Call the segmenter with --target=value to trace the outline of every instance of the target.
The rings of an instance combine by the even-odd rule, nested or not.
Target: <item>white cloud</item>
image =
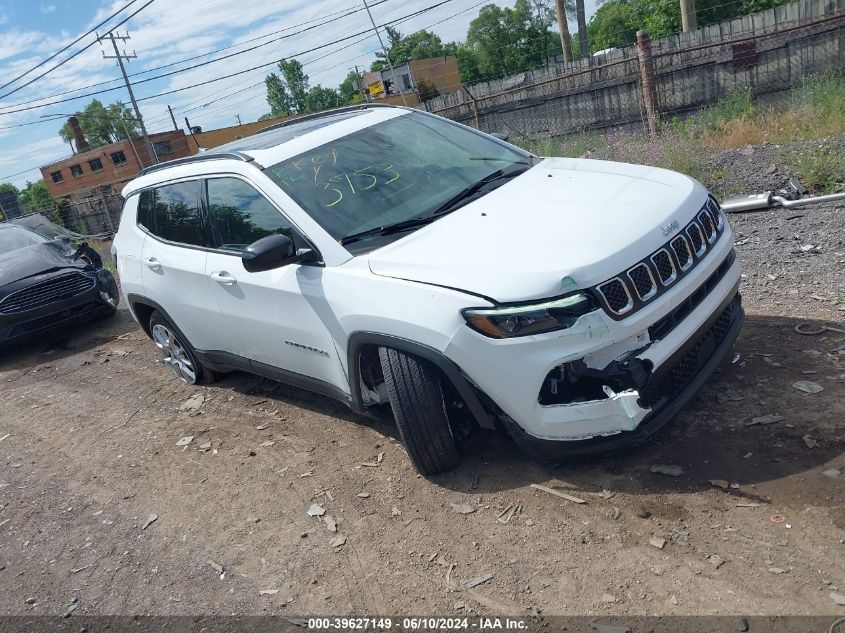
[[[156,0],[119,29],[132,37],[119,47],[138,56],[126,63],[150,133],[173,128],[167,105],[174,107],[178,124],[184,124],[184,116],[206,129],[235,124],[235,113],[246,123],[268,111],[263,80],[278,59],[298,56],[313,84],[335,87],[357,63],[362,70],[369,67],[378,44],[364,10],[321,25],[341,13],[362,8],[360,0],[277,0],[271,3],[246,0],[206,0],[197,3],[180,0]],[[96,97],[105,103],[130,101],[115,61],[103,59],[103,52],[112,56],[112,47],[94,43],[89,49],[26,88],[0,101],[0,169],[7,173],[59,158],[67,152],[57,134],[61,121],[3,130],[13,125],[37,121],[41,115],[65,115],[82,108],[92,97],[46,106],[46,102],[85,94],[88,89],[50,99],[46,97],[107,81],[101,88],[117,88]],[[85,26],[71,30],[41,32],[7,25],[0,29],[0,85],[26,71],[126,4],[126,0],[100,0],[98,9]],[[405,35],[425,27],[438,33],[444,41],[463,39],[469,22],[478,14],[478,0],[456,0],[396,25]],[[432,4],[437,0],[389,0],[372,8],[376,23],[383,24]],[[147,78],[265,43],[264,47],[157,80],[142,82]],[[3,114],[2,110],[23,102],[32,109],[13,114]],[[362,32],[360,36],[308,53],[302,52]],[[148,96],[210,81],[205,85],[154,98]],[[196,56],[200,58],[152,72],[144,72]],[[111,25],[143,4],[139,2],[111,21]],[[211,81],[264,64],[269,65],[218,81]],[[93,35],[85,37],[73,50],[95,41]],[[47,0],[40,7],[43,12],[52,11],[55,5]],[[299,34],[302,22],[318,26]],[[203,55],[226,46],[227,50],[213,55]],[[492,0],[510,6],[515,0]]]
[[[40,7],[40,12],[43,14],[48,14],[54,12],[57,8],[57,6],[53,4],[42,4]]]

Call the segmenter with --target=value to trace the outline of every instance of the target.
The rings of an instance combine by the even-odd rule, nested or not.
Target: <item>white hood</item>
[[[706,202],[707,191],[696,181],[678,173],[649,167],[583,159],[547,158],[533,168],[473,202],[395,242],[369,254],[369,267],[375,274],[460,289],[504,302],[555,296],[574,287],[587,288],[612,277],[660,247],[677,228],[662,230],[676,221],[683,227]]]

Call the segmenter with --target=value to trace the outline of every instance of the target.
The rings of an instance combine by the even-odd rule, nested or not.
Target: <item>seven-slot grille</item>
[[[36,309],[55,302],[76,296],[92,288],[96,282],[95,278],[78,272],[74,272],[56,276],[14,292],[0,300],[0,314],[14,314]]]
[[[612,318],[618,319],[626,317],[659,295],[695,266],[709,251],[725,227],[724,219],[717,203],[711,198],[706,202],[694,219],[658,250],[626,271],[598,285],[596,289],[603,306]]]

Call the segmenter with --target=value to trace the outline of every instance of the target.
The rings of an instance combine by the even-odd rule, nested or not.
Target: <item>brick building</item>
[[[76,145],[78,152],[70,157],[41,167],[42,176],[50,194],[54,199],[69,198],[72,202],[92,197],[108,196],[119,193],[127,182],[133,179],[142,168],[154,164],[143,137],[132,138],[105,146],[91,149],[72,117],[70,122],[76,133]],[[192,151],[182,130],[153,134],[149,137],[160,162],[191,155]]]

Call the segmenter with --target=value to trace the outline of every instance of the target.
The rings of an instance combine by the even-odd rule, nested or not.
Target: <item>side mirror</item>
[[[249,245],[242,253],[241,257],[244,268],[249,272],[260,272],[277,268],[299,261],[300,258],[297,253],[293,241],[286,235],[275,234],[264,237]]]
[[[506,134],[495,132],[493,132],[489,135],[500,140],[507,142],[508,140],[508,135]]]

